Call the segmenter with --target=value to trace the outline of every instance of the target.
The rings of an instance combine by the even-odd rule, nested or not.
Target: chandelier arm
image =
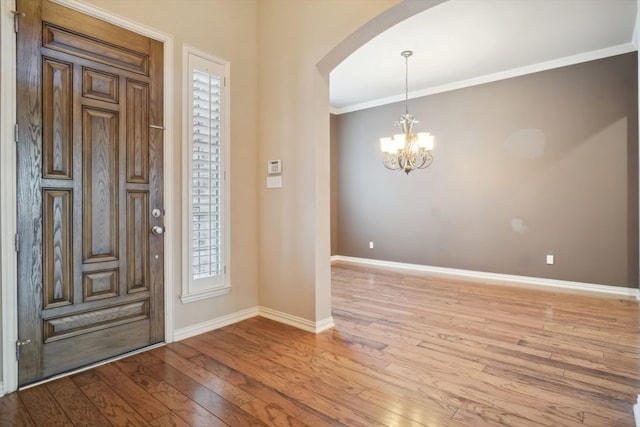
[[[423,162],[419,168],[422,169],[424,169],[428,167],[432,164],[433,160],[433,156],[429,152],[424,158]]]
[[[407,159],[402,155],[398,155],[398,160],[399,170],[402,170],[406,168],[407,163]]]
[[[400,168],[397,159],[397,154],[385,154],[383,161],[383,164],[387,169],[392,170],[399,170]]]
[[[417,160],[417,156],[416,154],[412,154],[410,163],[411,169],[415,169],[416,168]]]

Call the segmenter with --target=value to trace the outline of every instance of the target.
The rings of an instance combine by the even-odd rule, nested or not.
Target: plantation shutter
[[[193,279],[198,279],[223,275],[223,235],[222,217],[223,209],[223,157],[221,141],[221,110],[222,80],[220,76],[194,69],[192,73],[193,85],[192,130],[192,245]]]

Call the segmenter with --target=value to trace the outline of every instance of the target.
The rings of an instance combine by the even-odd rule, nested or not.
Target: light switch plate
[[[266,188],[281,188],[282,186],[282,175],[277,175],[275,176],[268,176],[266,182]]]

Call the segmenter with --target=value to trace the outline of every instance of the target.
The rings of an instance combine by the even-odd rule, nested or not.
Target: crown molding
[[[634,32],[634,42],[627,43],[598,50],[588,52],[508,70],[446,84],[409,92],[409,99],[417,98],[474,86],[553,69],[624,54],[638,50],[635,44],[637,38],[638,28],[638,20],[636,20],[636,28]],[[399,102],[404,101],[406,95],[402,94],[391,96],[361,103],[338,108],[330,107],[331,114],[338,115]]]

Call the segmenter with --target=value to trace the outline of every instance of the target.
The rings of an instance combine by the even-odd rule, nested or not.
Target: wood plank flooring
[[[37,426],[72,425],[81,426],[451,426],[634,426],[632,406],[640,392],[640,307],[636,300],[467,282],[339,264],[333,266],[333,312],[336,328],[316,335],[262,318],[255,318],[0,398],[0,426]]]

